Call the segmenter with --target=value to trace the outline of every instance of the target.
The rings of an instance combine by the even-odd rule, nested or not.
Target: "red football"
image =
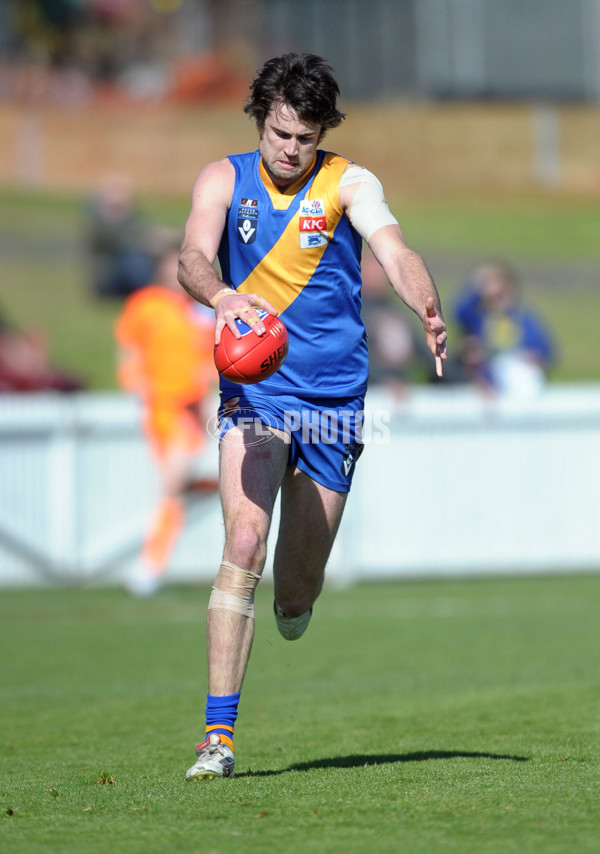
[[[288,336],[286,328],[280,318],[269,314],[261,309],[256,310],[266,328],[266,332],[260,336],[253,332],[250,326],[237,317],[236,324],[241,336],[238,340],[227,326],[223,328],[219,344],[215,346],[214,355],[215,364],[220,374],[227,379],[236,383],[247,384],[257,383],[275,373],[281,366],[287,356],[288,348]]]

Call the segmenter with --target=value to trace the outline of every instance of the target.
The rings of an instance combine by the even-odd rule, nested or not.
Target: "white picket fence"
[[[358,466],[348,506],[327,571],[330,582],[345,583],[372,578],[559,571],[572,572],[600,569],[600,386],[550,386],[536,399],[488,401],[466,388],[416,387],[398,402],[375,390],[367,398],[366,429],[367,446]],[[157,496],[156,474],[140,430],[140,413],[136,401],[122,394],[80,394],[72,395],[0,395],[0,587],[55,583],[115,584],[121,581],[135,560]],[[174,582],[212,580],[221,556],[223,529],[218,495],[210,494],[191,501],[186,529],[173,556],[168,578]],[[218,449],[212,438],[199,463],[199,474],[216,477]]]

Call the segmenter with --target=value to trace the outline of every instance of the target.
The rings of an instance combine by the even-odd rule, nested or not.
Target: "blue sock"
[[[235,694],[223,696],[216,696],[207,694],[206,715],[206,734],[217,733],[220,737],[222,742],[226,743],[233,751],[233,738],[234,728],[238,713],[238,708],[240,697],[240,692]]]

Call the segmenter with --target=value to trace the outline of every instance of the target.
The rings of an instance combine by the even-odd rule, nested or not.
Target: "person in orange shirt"
[[[140,560],[126,586],[131,594],[141,596],[152,595],[160,586],[172,552],[183,525],[185,512],[184,494],[190,482],[193,463],[203,447],[206,434],[201,405],[217,375],[213,360],[214,320],[211,314],[198,311],[199,305],[187,295],[177,280],[179,244],[169,246],[159,257],[154,283],[135,292],[126,301],[115,330],[119,348],[118,379],[123,388],[140,396],[144,405],[144,428],[160,471],[161,494],[158,508],[144,542]]]

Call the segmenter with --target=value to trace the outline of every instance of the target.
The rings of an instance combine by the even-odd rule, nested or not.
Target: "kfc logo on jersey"
[[[258,200],[246,198],[241,198],[238,213],[237,225],[238,239],[245,244],[253,243],[256,239],[258,215]]]
[[[327,220],[325,216],[314,217],[301,216],[299,221],[300,225],[300,231],[305,232],[326,231],[327,227]]]
[[[316,199],[314,200],[303,200],[300,205],[299,219],[300,241],[301,248],[313,248],[323,246],[327,244],[329,237],[327,231],[327,219],[325,213],[325,207],[324,200]]]

